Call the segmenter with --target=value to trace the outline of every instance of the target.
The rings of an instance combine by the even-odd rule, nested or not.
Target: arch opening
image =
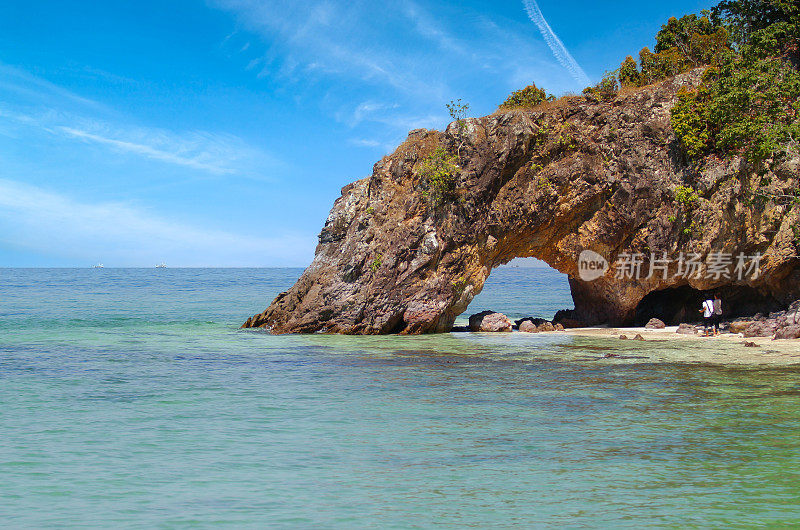
[[[516,258],[505,264],[494,267],[486,278],[480,293],[471,300],[465,311],[458,316],[454,324],[454,330],[467,330],[469,316],[486,310],[505,314],[512,322],[529,317],[552,321],[557,312],[573,308],[573,300],[567,275],[556,270],[544,262],[534,258]]]

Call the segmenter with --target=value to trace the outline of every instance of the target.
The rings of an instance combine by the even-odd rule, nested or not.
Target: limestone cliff
[[[693,305],[704,290],[719,289],[730,308],[739,313],[777,309],[800,297],[800,266],[793,227],[798,224],[799,208],[756,199],[747,191],[759,185],[760,177],[741,160],[706,159],[701,167],[687,166],[670,128],[670,112],[679,86],[698,84],[701,71],[692,71],[655,85],[619,94],[611,102],[583,97],[565,98],[537,109],[509,111],[467,120],[463,130],[451,124],[446,131],[415,130],[397,150],[377,163],[371,176],[344,187],[321,231],[314,261],[290,290],[280,294],[264,312],[249,318],[243,327],[263,327],[273,332],[419,333],[448,331],[456,318],[480,291],[492,268],[516,257],[537,257],[568,276],[576,310],[559,316],[573,324],[628,324],[657,316],[669,322],[696,316]],[[613,261],[626,253],[681,255],[699,254],[704,262],[715,253],[762,255],[758,277],[677,276],[677,264],[672,262],[667,276],[619,278],[613,266],[595,281],[580,280],[577,257],[587,248]],[[420,162],[440,144],[460,154],[456,199],[435,206],[424,194],[427,183],[419,174]],[[770,190],[778,193],[798,186],[800,158],[794,155],[771,172]],[[693,187],[700,197],[676,200],[678,186]]]

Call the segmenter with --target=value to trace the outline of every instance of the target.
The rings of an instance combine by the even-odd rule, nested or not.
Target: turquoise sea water
[[[588,527],[800,525],[800,370],[795,367],[771,368],[653,361],[653,350],[688,346],[554,335],[504,334],[455,334],[415,337],[272,336],[236,328],[300,275],[297,269],[70,269],[34,270],[0,269],[0,526],[5,527],[79,526],[110,527],[336,527],[340,528],[475,527]],[[470,310],[495,309],[516,317],[528,314],[547,317],[570,304],[564,277],[543,269],[497,269]],[[621,357],[603,359],[609,350]]]

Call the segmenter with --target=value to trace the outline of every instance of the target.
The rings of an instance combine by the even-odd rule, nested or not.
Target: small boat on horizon
[[[104,265],[101,263],[99,263],[95,265],[91,268],[99,269],[97,268],[104,268]]]
[[[166,264],[163,262],[155,266],[157,268],[167,268]]]

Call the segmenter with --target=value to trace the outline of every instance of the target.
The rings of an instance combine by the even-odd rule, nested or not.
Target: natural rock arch
[[[446,332],[482,287],[492,268],[516,257],[536,257],[568,276],[576,310],[565,316],[582,323],[632,324],[641,313],[639,305],[649,293],[684,287],[702,291],[724,286],[731,294],[744,287],[782,306],[800,297],[800,271],[792,225],[798,222],[798,209],[775,204],[754,205],[743,198],[746,190],[758,180],[741,161],[708,161],[701,172],[682,163],[668,120],[678,87],[697,84],[701,71],[694,71],[606,102],[577,97],[564,99],[543,110],[510,111],[468,121],[463,131],[451,124],[445,132],[417,130],[391,155],[376,163],[371,176],[344,187],[322,229],[313,262],[289,291],[280,294],[264,312],[250,318],[242,327],[262,327],[276,333],[320,331],[357,334]],[[758,278],[675,278],[673,265],[667,278],[616,278],[613,269],[594,281],[580,280],[577,262],[581,251],[589,249],[611,260],[624,253],[661,254],[697,253],[704,259],[714,253],[763,255]],[[461,145],[456,199],[434,207],[424,193],[426,184],[418,172],[420,162],[440,144],[453,152]],[[773,175],[774,186],[797,186],[799,159],[786,161]],[[689,206],[675,201],[675,188],[689,184],[702,195]]]

